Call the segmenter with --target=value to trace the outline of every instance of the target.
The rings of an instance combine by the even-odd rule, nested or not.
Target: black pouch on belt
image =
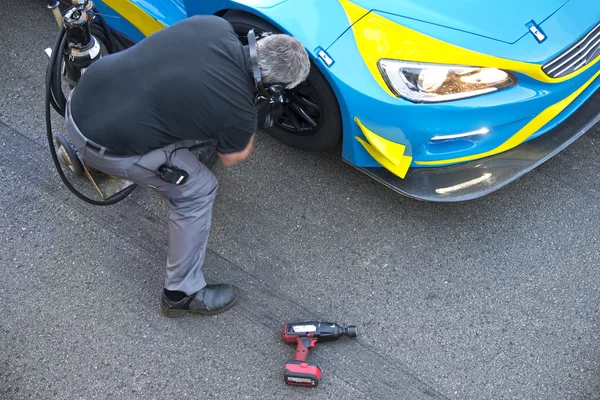
[[[185,183],[189,177],[189,174],[184,170],[178,168],[171,165],[164,164],[159,167],[158,172],[159,175],[163,181],[167,182],[172,184],[181,185]]]

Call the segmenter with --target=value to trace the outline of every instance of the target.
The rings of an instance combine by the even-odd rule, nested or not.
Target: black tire
[[[342,136],[342,123],[338,103],[334,93],[326,79],[311,60],[311,71],[306,81],[293,91],[296,105],[290,104],[286,109],[286,113],[274,123],[273,127],[266,130],[267,133],[284,143],[298,149],[310,151],[327,151],[333,149],[340,143]],[[224,13],[223,18],[230,22],[241,41],[246,44],[248,31],[254,28],[258,33],[266,31],[280,34],[280,30],[255,15],[235,10]],[[305,117],[296,111],[298,105],[304,106]],[[305,120],[298,121],[298,117]]]

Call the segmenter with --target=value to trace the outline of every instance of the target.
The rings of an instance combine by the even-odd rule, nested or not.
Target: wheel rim
[[[77,171],[74,165],[73,161],[62,144],[58,144],[58,157],[60,161],[62,164],[67,166],[73,173],[77,173]]]
[[[321,102],[316,91],[307,79],[295,88],[286,91],[287,102],[283,104],[282,113],[275,122],[274,126],[289,133],[300,136],[310,136],[320,131],[324,121]],[[239,39],[242,44],[247,45],[247,32],[240,33],[242,27],[237,27],[236,31]],[[264,31],[255,29],[257,35]]]
[[[281,116],[275,121],[276,125],[285,130],[297,135],[308,136],[314,134],[320,130],[323,122],[321,105],[315,90],[309,82],[306,81],[297,87],[288,91],[288,95],[289,101],[283,105],[283,110]]]

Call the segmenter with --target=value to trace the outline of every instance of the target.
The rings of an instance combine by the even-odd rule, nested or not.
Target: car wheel
[[[61,164],[67,167],[77,176],[84,176],[83,168],[82,164],[76,152],[67,139],[61,134],[57,134],[55,138],[56,140],[56,149],[57,155]]]
[[[272,127],[266,130],[267,133],[284,143],[298,149],[312,151],[327,151],[336,147],[342,139],[342,125],[339,107],[335,95],[326,79],[311,60],[311,71],[306,81],[290,91],[291,102],[285,104],[282,115],[276,120]],[[247,45],[247,34],[250,29],[255,29],[257,34],[267,31],[279,34],[279,30],[257,16],[235,10],[224,13],[223,18],[230,22],[242,43]]]

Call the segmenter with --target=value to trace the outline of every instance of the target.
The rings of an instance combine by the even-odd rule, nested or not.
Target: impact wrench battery
[[[307,386],[312,387],[317,386],[321,378],[322,372],[320,368],[315,364],[306,362],[309,349],[315,347],[316,343],[332,341],[336,340],[345,335],[353,338],[357,336],[357,326],[350,326],[343,328],[334,323],[317,321],[310,322],[290,323],[284,324],[283,335],[283,342],[290,344],[297,344],[294,360],[291,360],[286,363],[284,369],[284,380],[289,385]]]

